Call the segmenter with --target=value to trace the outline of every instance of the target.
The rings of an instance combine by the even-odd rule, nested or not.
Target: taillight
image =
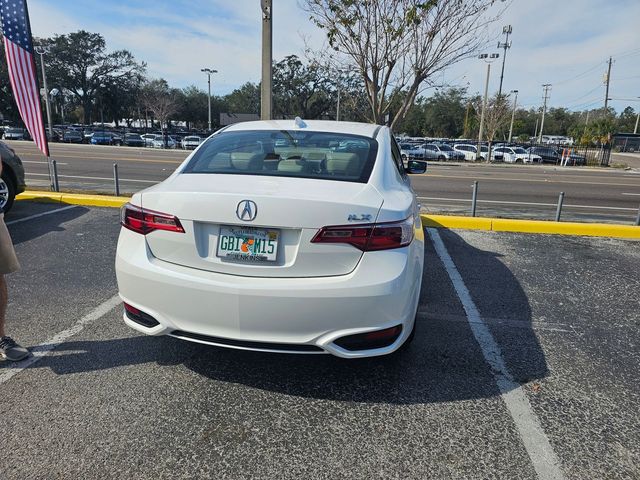
[[[414,225],[413,216],[402,221],[389,223],[334,226],[322,227],[310,242],[314,243],[344,243],[349,244],[363,251],[373,251],[391,249],[403,247],[410,244],[413,239],[414,229]]]
[[[139,207],[127,203],[122,207],[121,214],[121,225],[126,228],[135,232],[145,235],[156,230],[161,230],[182,233],[184,233],[184,229],[176,216],[171,215]]]

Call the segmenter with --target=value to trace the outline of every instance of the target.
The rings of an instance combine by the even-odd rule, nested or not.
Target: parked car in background
[[[7,127],[4,131],[4,140],[29,140],[29,135],[26,129],[13,127]]]
[[[84,135],[83,135],[82,131],[74,129],[67,129],[63,134],[62,141],[66,143],[83,143],[84,139]]]
[[[477,148],[475,145],[465,144],[454,144],[453,149],[458,152],[462,153],[464,156],[466,161],[475,161],[477,156]]]
[[[122,137],[111,132],[94,132],[91,138],[90,143],[94,145],[122,145]]]
[[[152,144],[153,148],[165,148],[165,136],[161,134],[154,136],[153,142]],[[167,148],[173,149],[177,147],[177,142],[171,136],[167,136],[166,147]]]
[[[50,135],[49,130],[46,126],[45,128],[45,134],[49,142],[60,142],[62,137],[62,132],[56,129],[52,129],[52,135]]]
[[[541,163],[543,158],[538,155],[531,153],[521,147],[509,147],[499,146],[494,149],[495,152],[503,155],[503,161],[506,163],[530,163],[528,164],[537,163]]]
[[[91,137],[93,136],[94,132],[92,129],[84,129],[83,132],[84,139],[83,142],[86,143],[90,143]]]
[[[405,162],[409,160],[423,160],[425,157],[424,150],[416,144],[407,143],[403,143],[399,145],[401,149],[401,156],[403,161]]]
[[[475,161],[477,156],[477,161],[486,161],[488,153],[488,145],[480,145],[480,152],[479,156],[476,155],[478,150],[477,145],[469,144],[455,144],[453,148],[459,152],[464,154],[466,159]],[[502,153],[497,153],[492,147],[491,162],[501,162],[503,159]],[[465,147],[462,150],[461,147]]]
[[[465,160],[465,154],[461,152],[456,151],[450,146],[446,144],[441,144],[430,143],[423,145],[426,160],[433,159],[441,161],[461,161]]]
[[[2,174],[0,178],[0,211],[7,212],[11,209],[16,195],[24,191],[26,187],[25,182],[25,174],[23,165],[21,160],[12,148],[3,142],[0,142],[0,153],[2,164]]]
[[[543,163],[560,164],[562,160],[562,150],[555,147],[539,146],[532,146],[527,149],[527,152],[540,156]],[[569,156],[568,165],[576,165],[578,166],[586,164],[586,157],[576,153],[570,148],[566,150],[569,152]]]
[[[142,140],[143,139],[145,148],[146,147],[153,147],[153,142],[156,136],[156,134],[148,133],[146,133],[141,135]]]
[[[141,147],[145,146],[145,140],[139,134],[135,133],[126,133],[123,140],[123,144],[127,146]]]
[[[198,136],[187,136],[182,139],[181,143],[181,147],[184,149],[190,149],[188,150],[194,149],[198,147],[202,141],[202,138]]]

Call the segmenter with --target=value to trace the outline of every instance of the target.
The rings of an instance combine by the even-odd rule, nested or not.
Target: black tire
[[[5,166],[3,170],[0,181],[0,211],[7,213],[12,207],[15,199],[16,193],[16,187],[12,178],[9,172]]]
[[[438,156],[438,161],[446,161],[446,157],[441,155],[442,156]]]

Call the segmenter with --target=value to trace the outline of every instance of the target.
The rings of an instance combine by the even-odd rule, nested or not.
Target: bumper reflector
[[[401,324],[393,327],[381,330],[346,336],[338,339],[334,341],[335,344],[346,350],[352,351],[363,350],[367,350],[386,347],[394,343],[398,338],[403,330]]]
[[[146,313],[124,302],[124,307],[126,316],[131,320],[145,327],[150,328],[157,326],[159,323],[153,317]]]

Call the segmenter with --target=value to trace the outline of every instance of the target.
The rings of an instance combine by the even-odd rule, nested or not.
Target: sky
[[[109,49],[128,49],[141,61],[146,62],[149,76],[165,78],[174,88],[194,85],[206,90],[206,76],[199,70],[205,66],[219,71],[212,78],[212,93],[223,96],[247,81],[260,82],[261,13],[259,0],[82,0],[28,0],[33,35],[40,37],[66,33],[82,29],[103,34]],[[609,57],[613,58],[610,87],[610,105],[619,112],[628,105],[640,109],[640,0],[509,0],[503,16],[494,25],[490,34],[495,40],[484,52],[498,52],[497,41],[505,41],[501,34],[503,25],[512,25],[512,46],[507,52],[503,88],[503,93],[518,89],[518,105],[528,108],[537,108],[542,104],[543,84],[552,83],[548,105],[579,110],[603,107],[605,95],[604,78]],[[297,0],[273,0],[273,50],[274,62],[290,54],[302,56],[306,45],[319,50],[325,43],[325,34],[313,25]],[[440,84],[467,87],[470,93],[483,92],[486,75],[486,63],[476,58],[468,58],[437,75],[436,80]],[[490,92],[497,92],[503,51],[501,58],[491,66]],[[423,93],[428,96],[434,91],[429,89]]]

